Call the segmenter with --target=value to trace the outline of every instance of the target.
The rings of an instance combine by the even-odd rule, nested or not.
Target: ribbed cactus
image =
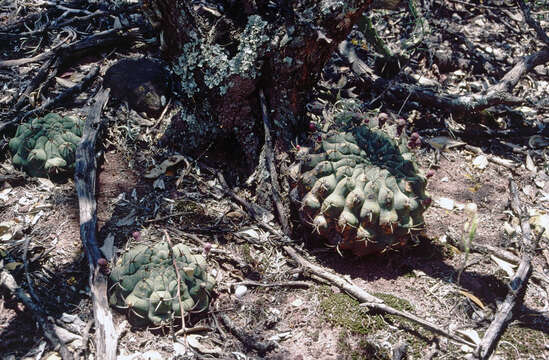
[[[173,254],[166,242],[161,242],[152,247],[141,245],[130,250],[119,259],[110,276],[112,283],[110,301],[111,305],[121,309],[128,309],[128,316],[135,325],[144,325],[151,323],[158,325],[170,320],[174,316],[181,316],[180,300],[184,312],[199,312],[208,308],[211,292],[215,284],[214,280],[206,271],[206,262],[204,257],[200,255],[193,255],[187,247],[182,244],[173,245]],[[172,261],[175,260],[181,280],[180,285],[180,298],[177,296],[178,288],[178,278]]]
[[[16,132],[15,137],[10,140],[9,147],[13,155],[13,164],[24,169],[30,176],[45,176],[50,173],[63,169],[74,169],[75,153],[82,134],[82,121],[68,117],[64,118],[54,113],[50,113],[42,118],[35,118],[29,123],[20,124]]]
[[[426,180],[414,162],[414,156],[408,148],[408,140],[404,132],[399,136],[396,126],[385,125],[380,128],[376,125],[362,125],[348,128],[346,132],[333,132],[317,138],[315,144],[310,147],[300,147],[296,154],[298,162],[294,165],[292,173],[297,182],[297,193],[300,203],[300,212],[303,221],[314,229],[315,233],[337,245],[339,249],[348,249],[359,255],[365,255],[405,244],[411,233],[423,226],[423,213],[430,204],[431,199],[425,194]]]

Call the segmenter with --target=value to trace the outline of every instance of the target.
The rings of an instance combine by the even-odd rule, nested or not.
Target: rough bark
[[[249,166],[255,163],[259,150],[262,129],[260,125],[261,111],[258,96],[259,87],[265,89],[267,103],[274,126],[275,147],[286,146],[304,126],[304,111],[310,91],[331,54],[350,31],[353,25],[368,8],[370,1],[365,0],[343,1],[325,0],[273,1],[259,0],[212,1],[208,4],[191,7],[188,1],[145,0],[143,7],[152,24],[159,30],[161,45],[178,79],[178,87],[185,108],[174,118],[164,140],[186,151],[204,147],[221,138],[233,138],[243,149]]]

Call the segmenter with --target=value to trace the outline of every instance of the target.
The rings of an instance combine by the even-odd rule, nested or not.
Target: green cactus
[[[167,242],[161,242],[152,247],[141,245],[130,250],[120,258],[109,276],[114,285],[111,289],[110,302],[112,306],[122,309],[128,309],[128,315],[134,324],[142,326],[151,323],[159,325],[168,321],[174,316],[181,316],[180,300],[182,305],[184,312],[198,312],[208,309],[211,292],[216,282],[206,271],[206,262],[204,256],[191,254],[190,250],[182,244],[173,245],[173,255]],[[173,263],[175,259],[181,280],[180,287],[180,299],[177,295],[178,289],[178,278]]]
[[[313,228],[314,232],[328,240],[339,248],[351,250],[358,255],[364,255],[385,250],[405,244],[411,233],[423,227],[423,213],[430,204],[431,200],[425,192],[426,178],[418,168],[408,146],[408,139],[403,130],[400,136],[396,126],[385,125],[380,128],[376,120],[374,124],[354,126],[348,126],[346,131],[330,132],[318,138],[313,146],[299,148],[296,154],[297,160],[292,169],[292,174],[297,183],[295,195],[300,202],[300,214],[304,223]]]
[[[18,127],[14,138],[9,141],[9,147],[13,155],[12,161],[15,166],[23,168],[29,175],[39,177],[54,173],[58,170],[66,170],[74,168],[75,156],[76,149],[80,141],[83,123],[79,120],[68,117],[64,118],[54,113],[50,113],[42,118],[35,118],[31,122],[22,124]]]

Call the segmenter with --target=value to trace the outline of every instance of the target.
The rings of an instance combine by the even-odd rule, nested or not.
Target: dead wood
[[[65,66],[71,61],[75,59],[89,54],[100,49],[121,45],[127,46],[132,44],[135,40],[139,39],[140,33],[139,29],[134,28],[122,30],[116,28],[91,35],[83,39],[70,44],[60,46],[55,49],[39,55],[40,57],[0,61],[0,68],[20,65],[31,62],[46,60],[37,73],[27,86],[15,105],[14,110],[6,116],[7,120],[0,123],[0,132],[6,128],[17,124],[22,119],[23,115],[30,116],[30,115],[20,111],[28,101],[29,95],[43,84],[45,85],[56,76],[61,66]],[[67,94],[53,100],[53,104],[44,104],[47,106],[43,110],[49,107],[53,106],[67,97],[77,93],[80,89],[76,88],[71,91],[67,91]],[[87,86],[82,83],[82,87]]]
[[[476,358],[484,360],[489,358],[496,347],[500,338],[504,333],[513,318],[515,311],[523,301],[529,279],[532,273],[532,269],[531,260],[533,256],[534,248],[534,243],[527,213],[520,204],[517,187],[511,178],[509,184],[509,188],[511,197],[510,202],[510,207],[520,220],[523,238],[522,249],[522,255],[520,264],[509,284],[509,291],[504,301],[500,306],[492,322],[486,331],[482,340],[476,349]]]
[[[370,294],[363,289],[347,281],[338,275],[331,273],[319,266],[311,263],[298,255],[294,249],[286,245],[284,249],[292,259],[294,259],[300,267],[302,267],[305,273],[309,272],[318,276],[328,281],[346,292],[357,299],[361,304],[359,305],[389,314],[399,316],[409,320],[436,334],[446,337],[456,342],[470,346],[472,345],[462,338],[452,334],[436,325],[407,312],[398,310],[388,305],[384,304],[383,300]]]
[[[528,24],[534,29],[538,37],[544,44],[549,46],[549,38],[538,22],[534,19],[533,19],[531,15],[529,6],[522,0],[516,0],[522,12],[526,22]]]
[[[381,93],[380,97],[393,102],[400,102],[405,99],[413,100],[423,105],[434,107],[458,114],[463,114],[479,112],[490,107],[498,105],[505,105],[514,106],[524,104],[524,99],[512,95],[511,92],[521,78],[535,67],[549,62],[549,47],[547,46],[536,53],[526,56],[517,62],[502,78],[499,82],[488,88],[485,92],[478,94],[456,95],[451,95],[440,92],[436,89],[412,84],[399,83],[385,79],[373,74],[373,71],[361,71],[362,75],[362,80],[369,86],[374,88]]]
[[[256,350],[261,356],[268,352],[276,348],[276,343],[272,341],[261,341],[255,336],[240,328],[236,326],[230,318],[225,314],[221,314],[220,317],[222,322],[226,328],[244,344],[248,348]]]
[[[35,320],[43,331],[44,335],[54,350],[59,352],[63,360],[73,360],[73,355],[58,336],[55,331],[54,325],[48,318],[46,313],[39,303],[35,303],[32,299],[17,283],[11,274],[5,270],[0,270],[0,284],[7,288],[11,293],[15,294],[30,312]]]
[[[286,215],[286,211],[283,202],[282,204],[281,190],[278,179],[278,175],[276,169],[273,152],[273,145],[271,135],[271,126],[267,108],[266,101],[263,89],[260,89],[259,92],[265,136],[265,143],[263,149],[269,172],[272,190],[273,201],[275,204],[278,215],[284,234],[288,235],[290,232],[289,223]]]
[[[269,283],[263,283],[255,281],[249,280],[239,282],[227,284],[231,287],[242,285],[248,286],[267,287],[293,287],[308,288],[313,285],[309,282],[301,281],[288,281]]]
[[[99,73],[99,66],[95,65],[89,70],[88,74],[84,77],[80,83],[73,86],[67,89],[60,94],[54,98],[47,101],[39,107],[32,110],[24,114],[21,120],[23,120],[31,116],[37,115],[47,110],[57,106],[64,101],[73,96],[77,95],[82,92],[84,88],[86,88]]]
[[[96,170],[97,170],[95,145],[102,125],[101,112],[109,97],[109,89],[101,89],[94,98],[94,102],[88,114],[84,127],[82,138],[76,152],[75,179],[75,185],[79,201],[80,225],[80,236],[88,260],[90,271],[90,276],[89,280],[92,298],[95,322],[96,354],[96,359],[107,360],[116,360],[117,336],[107,298],[108,280],[107,276],[101,272],[97,262],[102,256],[97,241],[97,217],[95,193],[96,189]]]
[[[14,66],[18,66],[34,62],[38,62],[54,56],[59,56],[65,60],[75,57],[81,57],[92,52],[104,47],[110,47],[121,44],[130,45],[135,39],[139,38],[140,32],[138,28],[122,28],[120,29],[111,29],[96,33],[69,44],[65,44],[61,45],[56,48],[30,58],[25,58],[0,61],[0,69]]]

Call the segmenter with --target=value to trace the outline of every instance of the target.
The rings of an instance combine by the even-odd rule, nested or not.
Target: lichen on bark
[[[206,145],[216,141],[217,136],[236,139],[246,154],[248,164],[253,167],[256,163],[263,137],[258,97],[259,88],[264,89],[267,99],[270,117],[274,125],[274,137],[277,147],[284,149],[299,131],[305,128],[305,105],[309,99],[310,90],[317,80],[322,68],[339,42],[344,39],[360,16],[367,8],[369,1],[300,0],[291,2],[282,2],[238,0],[230,2],[220,1],[211,1],[204,5],[215,11],[201,11],[191,8],[188,1],[144,0],[144,10],[159,29],[166,56],[171,61],[174,74],[179,78],[179,90],[186,109],[172,119],[171,131],[168,137],[183,150]],[[189,112],[194,112],[195,118],[190,117]]]

